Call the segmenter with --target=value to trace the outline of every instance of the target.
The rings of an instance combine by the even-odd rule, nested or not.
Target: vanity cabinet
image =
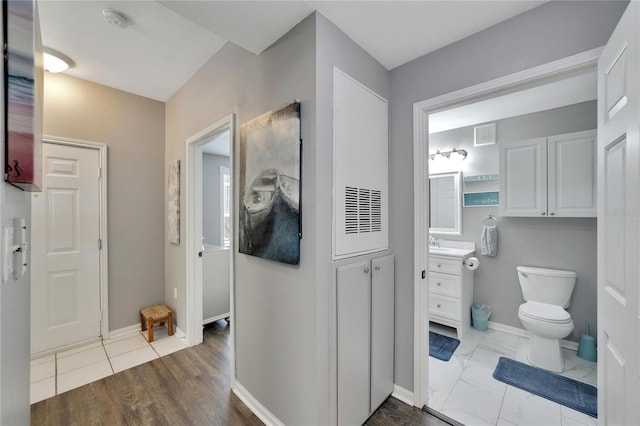
[[[393,391],[394,329],[394,257],[390,255],[338,267],[337,272],[337,412],[339,425],[350,425],[363,424],[370,415],[380,406]]]
[[[463,258],[440,255],[429,255],[429,304],[429,320],[437,323],[456,328],[458,338],[462,338],[471,325],[470,307],[473,302],[473,273],[464,267]]]
[[[501,143],[500,150],[500,216],[551,217],[596,217],[596,174],[596,130],[578,132],[522,141],[516,141]]]

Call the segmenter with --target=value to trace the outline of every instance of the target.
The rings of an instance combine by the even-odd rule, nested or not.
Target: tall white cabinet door
[[[596,130],[585,131],[549,137],[548,142],[548,212],[549,216],[572,217],[596,217],[596,201],[597,197],[596,172]]]
[[[371,337],[371,411],[376,410],[393,391],[394,355],[394,256],[386,256],[372,260],[372,279],[371,290],[372,294]]]
[[[370,290],[370,268],[368,260],[337,268],[337,284],[338,384],[338,425],[360,425],[368,418],[370,411]]]
[[[530,140],[507,142],[501,144],[500,151],[500,216],[546,216],[547,212],[547,149],[546,138],[539,138]]]

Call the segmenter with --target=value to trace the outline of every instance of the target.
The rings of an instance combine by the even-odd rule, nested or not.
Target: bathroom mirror
[[[429,233],[436,234],[452,234],[461,235],[461,171],[456,172],[433,174],[429,175]]]

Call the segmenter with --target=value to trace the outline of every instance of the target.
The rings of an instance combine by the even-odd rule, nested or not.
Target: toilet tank
[[[517,271],[519,280],[523,295],[524,301],[533,301],[561,306],[565,308],[569,307],[570,300],[575,284],[577,273],[570,271],[522,266],[517,266]]]

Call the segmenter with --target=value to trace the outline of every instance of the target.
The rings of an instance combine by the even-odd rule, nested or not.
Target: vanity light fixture
[[[44,69],[49,72],[53,73],[57,73],[62,72],[66,70],[74,65],[73,61],[65,55],[55,50],[48,47],[43,47]]]
[[[444,158],[454,160],[461,160],[465,159],[467,155],[467,151],[462,149],[458,150],[454,148],[450,151],[446,151],[442,152],[438,150],[433,154],[429,154],[429,159],[433,161],[440,158]]]

